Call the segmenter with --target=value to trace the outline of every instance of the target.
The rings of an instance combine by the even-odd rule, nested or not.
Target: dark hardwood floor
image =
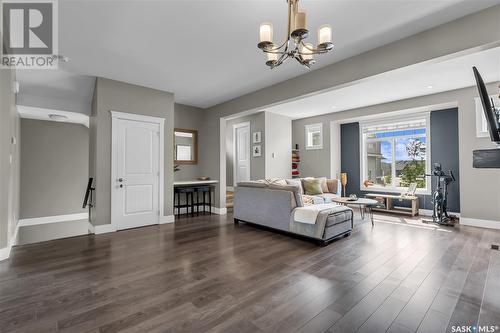
[[[213,215],[182,219],[176,224],[148,227],[95,236],[85,236],[14,248],[10,260],[0,263],[0,332],[266,332],[451,332],[452,325],[500,325],[500,251],[491,250],[489,245],[500,242],[500,231],[466,227],[442,228],[399,217],[376,215],[374,228],[369,222],[357,223],[351,237],[341,239],[326,247],[242,224],[234,225],[231,217]]]

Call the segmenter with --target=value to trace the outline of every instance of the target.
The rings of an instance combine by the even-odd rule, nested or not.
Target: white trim
[[[90,234],[94,234],[95,232],[95,228],[93,224],[89,222],[88,223],[88,233]]]
[[[323,149],[323,123],[316,123],[314,124],[308,124],[304,125],[305,133],[305,149],[308,150],[318,150]],[[316,146],[309,146],[308,144],[309,130],[317,128],[318,127],[319,127],[320,135],[320,144]]]
[[[477,227],[492,229],[500,229],[500,221],[488,220],[470,218],[462,217],[460,220],[460,224],[463,225]]]
[[[330,179],[340,179],[341,167],[341,126],[340,122],[336,121],[331,121],[330,124]]]
[[[33,218],[24,219],[20,219],[17,226],[23,227],[28,226],[45,224],[52,223],[56,223],[73,221],[78,220],[88,220],[89,216],[88,213],[74,213],[76,214],[71,214],[52,216]]]
[[[94,232],[97,236],[97,234],[101,234],[115,232],[117,231],[117,229],[114,225],[110,224],[107,224],[103,225],[98,225],[94,226]]]
[[[226,186],[226,191],[234,192],[235,187],[233,186]]]
[[[165,118],[120,112],[110,110],[112,121],[112,136],[111,159],[111,223],[114,227],[115,231],[118,230],[118,226],[116,222],[116,213],[114,208],[113,210],[113,204],[115,201],[113,189],[115,185],[116,173],[116,148],[118,139],[116,130],[117,126],[117,120],[119,119],[137,121],[158,124],[160,133],[159,144],[159,178],[158,209],[160,213],[158,219],[158,224],[164,211],[164,177],[165,169],[164,164]]]
[[[2,261],[8,259],[10,255],[11,250],[11,246],[7,246],[9,247],[1,248],[0,251],[0,261]]]
[[[239,128],[248,127],[249,137],[249,144],[247,148],[249,164],[248,162],[248,172],[251,180],[251,159],[252,157],[251,150],[252,152],[251,145],[252,136],[251,131],[251,124],[248,120],[247,122],[243,122],[235,124],[233,124],[233,138],[232,142],[233,154],[233,186],[236,187],[237,185],[236,175],[237,165],[236,160],[237,162],[236,155],[236,130]]]
[[[372,126],[385,123],[409,121],[425,117],[426,123],[426,135],[416,135],[426,138],[426,173],[431,173],[431,162],[432,158],[431,153],[431,131],[430,116],[432,111],[426,111],[406,115],[404,116],[382,117],[375,120],[359,122],[359,126],[360,176],[360,191],[386,192],[393,193],[400,193],[404,192],[406,188],[402,187],[394,187],[370,186],[369,188],[365,188],[363,183],[367,176],[365,170],[367,166],[367,160],[365,140],[365,135],[363,132],[363,127],[368,126]],[[427,187],[424,189],[417,189],[415,194],[426,195],[431,195],[431,181],[426,182]],[[393,142],[392,147],[393,164],[392,169],[392,179],[395,179],[395,145]],[[383,141],[376,139],[370,139],[370,141]]]
[[[174,223],[175,221],[175,216],[173,215],[169,215],[165,216],[160,216],[159,224],[165,224]]]
[[[476,122],[476,137],[480,138],[484,137],[488,137],[490,136],[488,128],[488,124],[485,115],[480,97],[474,97],[475,104],[475,108],[476,112],[475,116]],[[498,95],[490,95],[489,98],[494,100],[495,105],[493,106],[498,108],[500,104],[500,99]]]
[[[128,120],[132,120],[151,123],[160,123],[165,122],[165,118],[152,116],[137,114],[120,112],[116,111],[110,110],[111,116],[112,118]]]

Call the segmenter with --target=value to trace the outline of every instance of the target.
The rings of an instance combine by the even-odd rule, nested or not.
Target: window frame
[[[360,149],[360,191],[367,192],[377,192],[400,193],[404,193],[409,187],[384,186],[386,187],[376,185],[368,187],[363,186],[364,180],[368,179],[368,167],[367,169],[368,160],[366,150],[366,144],[369,142],[376,142],[393,140],[392,149],[392,155],[393,157],[391,175],[394,181],[396,172],[395,165],[396,161],[395,144],[395,140],[400,139],[422,137],[426,137],[426,174],[431,173],[431,140],[430,117],[430,112],[425,112],[423,113],[413,114],[405,116],[380,119],[375,121],[360,122],[359,125]],[[389,138],[381,138],[367,139],[363,129],[368,126],[373,126],[410,121],[425,119],[426,134],[393,136]],[[417,188],[416,194],[426,195],[430,195],[432,186],[431,181],[427,179],[426,184],[426,188]]]
[[[308,150],[316,150],[323,149],[323,123],[314,123],[316,124],[311,124],[305,125],[305,149]],[[309,145],[309,134],[312,132],[317,132],[315,131],[319,130],[320,136],[320,143],[317,145]]]

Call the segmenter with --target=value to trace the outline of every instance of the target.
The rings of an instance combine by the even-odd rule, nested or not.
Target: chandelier
[[[273,39],[273,25],[270,23],[262,23],[260,26],[260,41],[257,47],[267,54],[267,64],[271,69],[281,65],[285,61],[290,58],[294,58],[301,64],[308,68],[315,63],[314,54],[323,54],[333,49],[332,36],[332,30],[330,25],[323,25],[318,30],[318,44],[315,49],[311,43],[305,43],[304,40],[308,37],[309,33],[307,29],[306,12],[298,9],[298,4],[299,0],[287,0],[288,6],[288,19],[287,36],[284,42],[278,45],[274,44]]]

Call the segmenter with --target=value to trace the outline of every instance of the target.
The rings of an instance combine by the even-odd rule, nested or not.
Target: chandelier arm
[[[268,51],[276,51],[284,47],[287,43],[289,40],[290,39],[286,40],[278,47],[266,49],[263,50],[264,52],[273,53]]]
[[[312,52],[314,53],[312,54],[323,54],[328,52],[328,50],[324,50],[316,48],[311,48],[307,46],[308,45],[302,42],[304,41],[300,41],[300,45],[301,45],[308,50]],[[299,51],[299,54],[305,54],[303,53]]]

